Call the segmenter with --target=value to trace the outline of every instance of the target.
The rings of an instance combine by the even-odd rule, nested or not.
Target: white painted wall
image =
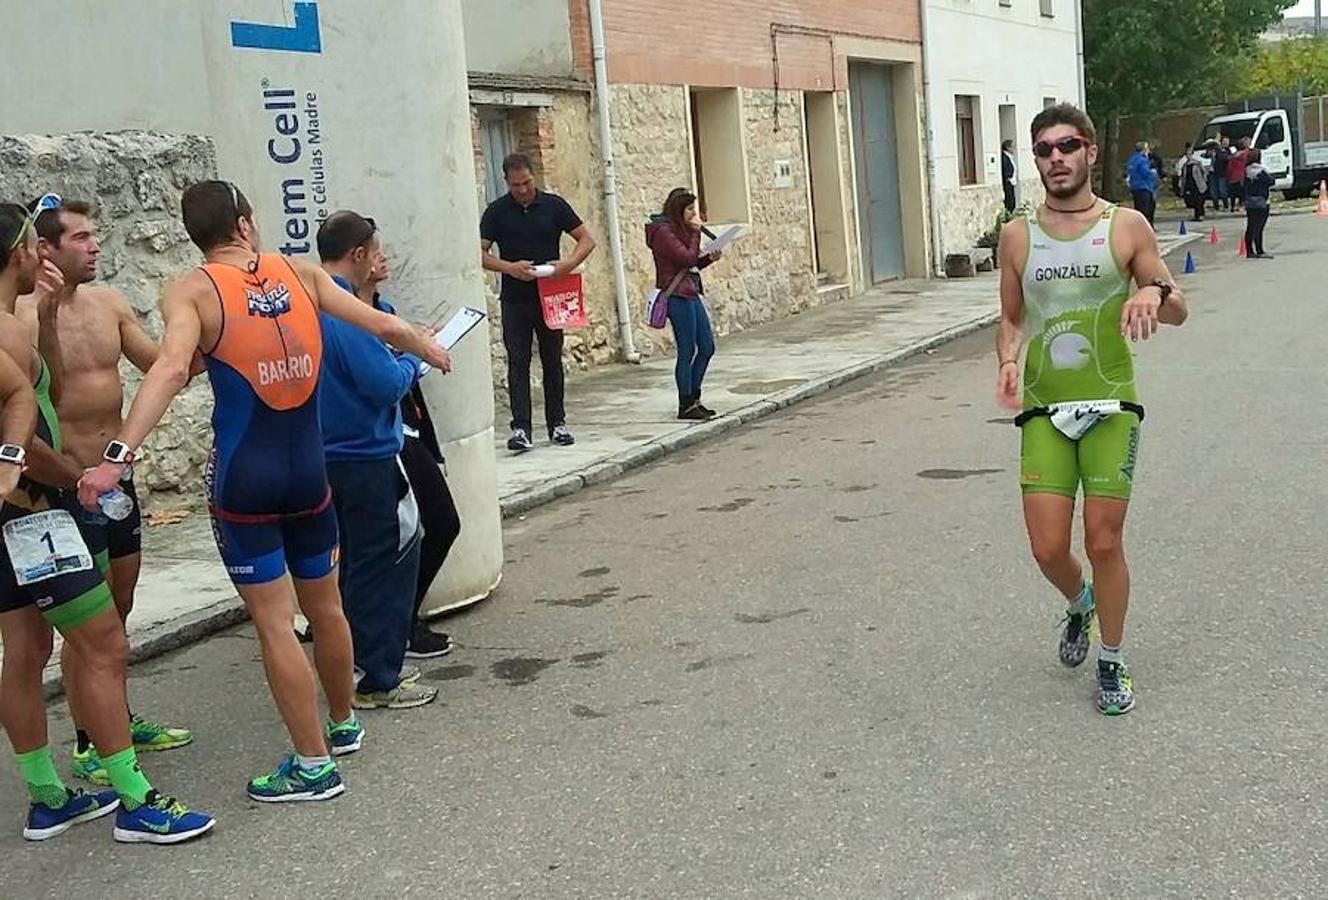
[[[462,0],[464,23],[466,65],[470,71],[499,73],[503,74],[569,76],[574,74],[568,0]]]
[[[1044,96],[1082,104],[1078,86],[1075,0],[1053,0],[1054,18],[1040,15],[1041,0],[1009,0],[1010,6],[1003,6],[1000,0],[924,0],[927,4],[927,30],[924,41],[932,78],[932,101],[935,108],[929,110],[935,164],[934,199],[943,209],[960,205],[971,208],[981,204],[981,198],[960,196],[971,193],[981,194],[1000,193],[1000,105],[1016,105],[1016,155],[1021,180],[1036,179],[1028,130],[1033,116],[1042,109]],[[980,97],[981,148],[978,164],[978,187],[960,187],[955,98],[959,93]],[[942,226],[942,237],[947,246],[957,240],[952,227]]]
[[[0,134],[138,129],[209,135],[216,144],[220,177],[235,181],[252,198],[267,249],[303,244],[287,235],[316,230],[319,217],[346,206],[377,218],[394,265],[389,295],[406,318],[432,322],[445,307],[485,305],[477,252],[478,228],[460,1],[456,0],[393,0],[390,14],[367,16],[357,0],[296,4],[288,0],[216,0],[204,4],[174,0],[65,0],[57,16],[44,4],[8,4],[6,24],[0,31],[0,52],[12,73],[26,72],[0,106]],[[429,601],[431,609],[487,592],[500,576],[502,553],[493,443],[493,409],[488,344],[472,338],[454,352],[454,374],[431,374],[424,383],[449,463],[449,481],[463,521],[462,534]],[[232,47],[232,21],[291,25],[297,5],[317,8],[320,53]],[[277,112],[265,109],[264,91],[293,90],[298,131],[290,136],[278,134]],[[51,47],[63,48],[91,66],[66,78],[48,62]],[[282,208],[293,188],[306,194],[302,213]],[[310,141],[316,106],[319,143]]]

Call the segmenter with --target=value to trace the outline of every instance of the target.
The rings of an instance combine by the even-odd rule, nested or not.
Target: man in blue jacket
[[[1154,223],[1156,204],[1156,192],[1159,182],[1158,176],[1150,161],[1148,143],[1141,141],[1136,146],[1136,150],[1127,163],[1127,180],[1133,199],[1135,209],[1146,217],[1150,225]]]
[[[399,404],[417,380],[420,360],[409,354],[398,354],[372,334],[328,316],[320,314],[324,345],[320,392],[320,413],[327,470],[341,535],[340,583],[344,610],[351,627],[356,667],[363,672],[353,697],[356,708],[413,708],[435,700],[437,690],[402,678],[403,661],[413,622],[415,590],[420,558],[419,512],[398,457],[404,442]],[[323,267],[343,288],[353,293],[368,280],[378,248],[375,222],[351,211],[336,211],[318,228],[317,243]]]

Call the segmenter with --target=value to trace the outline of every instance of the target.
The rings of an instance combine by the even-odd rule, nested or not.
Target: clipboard
[[[478,325],[486,319],[488,315],[483,311],[472,307],[462,306],[435,335],[435,341],[444,349],[450,351],[468,334]],[[432,370],[432,366],[422,362],[419,367],[419,375],[422,377]]]

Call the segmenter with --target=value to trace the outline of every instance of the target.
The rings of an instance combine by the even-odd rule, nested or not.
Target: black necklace
[[[1052,207],[1048,204],[1046,207],[1048,210],[1063,214],[1080,214],[1094,209],[1101,198],[1094,197],[1092,203],[1085,207],[1078,209],[1061,209]]]

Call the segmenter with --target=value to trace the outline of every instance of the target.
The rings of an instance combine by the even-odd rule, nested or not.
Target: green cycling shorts
[[[1021,472],[1020,484],[1024,493],[1052,493],[1075,498],[1082,483],[1084,497],[1100,497],[1126,500],[1130,499],[1139,450],[1140,420],[1132,411],[1106,417],[1075,442],[1061,433],[1047,416],[1036,416],[1022,425]]]

